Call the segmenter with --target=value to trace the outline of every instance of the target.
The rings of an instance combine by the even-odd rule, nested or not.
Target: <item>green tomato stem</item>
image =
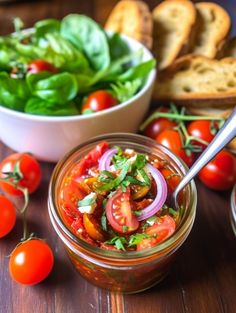
[[[205,116],[199,116],[187,115],[183,115],[179,113],[160,112],[155,112],[149,117],[148,117],[140,127],[140,131],[143,131],[151,122],[157,118],[162,117],[172,119],[178,121],[188,121],[203,120],[207,120],[222,121],[225,119],[221,117]]]

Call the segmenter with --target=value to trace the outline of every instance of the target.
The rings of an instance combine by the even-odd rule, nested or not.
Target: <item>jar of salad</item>
[[[64,245],[72,262],[81,275],[97,286],[111,290],[129,293],[139,292],[148,288],[161,281],[168,273],[171,264],[175,260],[176,252],[188,236],[194,222],[197,197],[195,185],[193,181],[180,193],[178,200],[178,207],[173,206],[170,195],[186,172],[187,168],[177,156],[151,139],[136,134],[119,133],[115,134],[105,135],[94,138],[80,145],[67,154],[56,166],[51,179],[49,190],[49,215],[54,228]]]

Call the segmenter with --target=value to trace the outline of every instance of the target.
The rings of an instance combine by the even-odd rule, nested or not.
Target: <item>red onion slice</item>
[[[141,215],[137,217],[138,221],[141,221],[146,219],[152,216],[158,212],[161,209],[165,202],[167,197],[167,184],[163,176],[160,172],[159,170],[158,170],[150,164],[147,164],[146,167],[151,174],[155,181],[157,186],[157,193],[155,198],[151,204],[142,210],[142,214]]]
[[[107,170],[108,171],[110,170],[110,166],[111,160],[113,156],[114,155],[119,151],[115,148],[113,148],[108,150],[102,155],[102,156],[99,161],[99,171]]]

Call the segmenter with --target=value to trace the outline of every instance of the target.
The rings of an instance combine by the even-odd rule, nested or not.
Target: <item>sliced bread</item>
[[[177,57],[186,44],[193,25],[195,23],[196,15],[196,11],[194,6],[191,1],[183,0],[167,0],[169,1],[164,1],[154,8],[153,12],[152,12],[154,24],[153,37],[153,53],[157,60],[158,68],[162,70],[170,65]]]
[[[197,18],[195,26],[190,38],[189,42],[188,53],[206,56],[206,57],[213,58],[215,57],[222,43],[225,39],[230,31],[231,21],[229,14],[220,6],[218,4],[211,2],[201,2],[195,4],[197,11]]]
[[[123,1],[118,2],[111,12],[105,24],[105,29],[115,32],[119,32],[137,40],[142,43],[148,48],[151,49],[153,40],[152,38],[153,22],[152,18],[151,13],[147,4],[143,1],[125,0],[121,0]]]
[[[217,55],[217,59],[218,58],[232,57],[236,58],[236,37],[234,37],[230,39],[225,41]]]
[[[220,60],[213,60],[203,56],[187,55],[175,61],[169,68],[164,71],[159,73],[156,80],[153,96],[156,100],[165,101],[174,101],[180,104],[200,107],[204,107],[206,105],[219,108],[221,107],[225,108],[235,106],[236,100],[236,59],[232,58],[227,58]]]

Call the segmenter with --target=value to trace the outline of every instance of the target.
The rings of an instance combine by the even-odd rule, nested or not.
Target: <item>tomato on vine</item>
[[[211,161],[199,172],[198,176],[201,181],[208,187],[212,189],[221,191],[231,189],[236,182],[236,157],[229,152],[223,150],[217,154],[215,158]]]
[[[1,238],[7,235],[13,228],[15,224],[16,220],[16,210],[15,206],[12,201],[9,200],[9,199],[2,195],[0,195],[0,238]]]
[[[25,241],[16,246],[10,256],[9,265],[9,271],[11,276],[16,282],[27,285],[34,285],[39,283],[47,277],[51,271],[53,267],[54,261],[54,257],[51,249],[48,244],[44,241],[40,239],[34,238]]]
[[[33,193],[38,187],[40,183],[42,174],[41,173],[41,169],[39,164],[37,160],[31,155],[27,153],[15,153],[5,158],[0,164],[0,188],[6,192],[12,195],[17,196],[22,196],[23,194],[21,188],[26,188],[29,193]]]
[[[191,166],[194,160],[194,154],[190,152],[189,156],[183,146],[183,139],[182,139],[179,131],[175,129],[168,129],[163,131],[158,135],[156,139],[157,143],[161,144],[166,147],[168,148],[179,157],[189,166]]]
[[[207,145],[208,144],[212,141],[215,135],[214,134],[212,128],[212,121],[206,120],[200,120],[196,121],[192,121],[187,127],[187,131],[189,135],[196,138],[196,140],[194,140],[190,143],[200,146],[203,149],[205,149]],[[205,141],[205,145],[204,143]]]

